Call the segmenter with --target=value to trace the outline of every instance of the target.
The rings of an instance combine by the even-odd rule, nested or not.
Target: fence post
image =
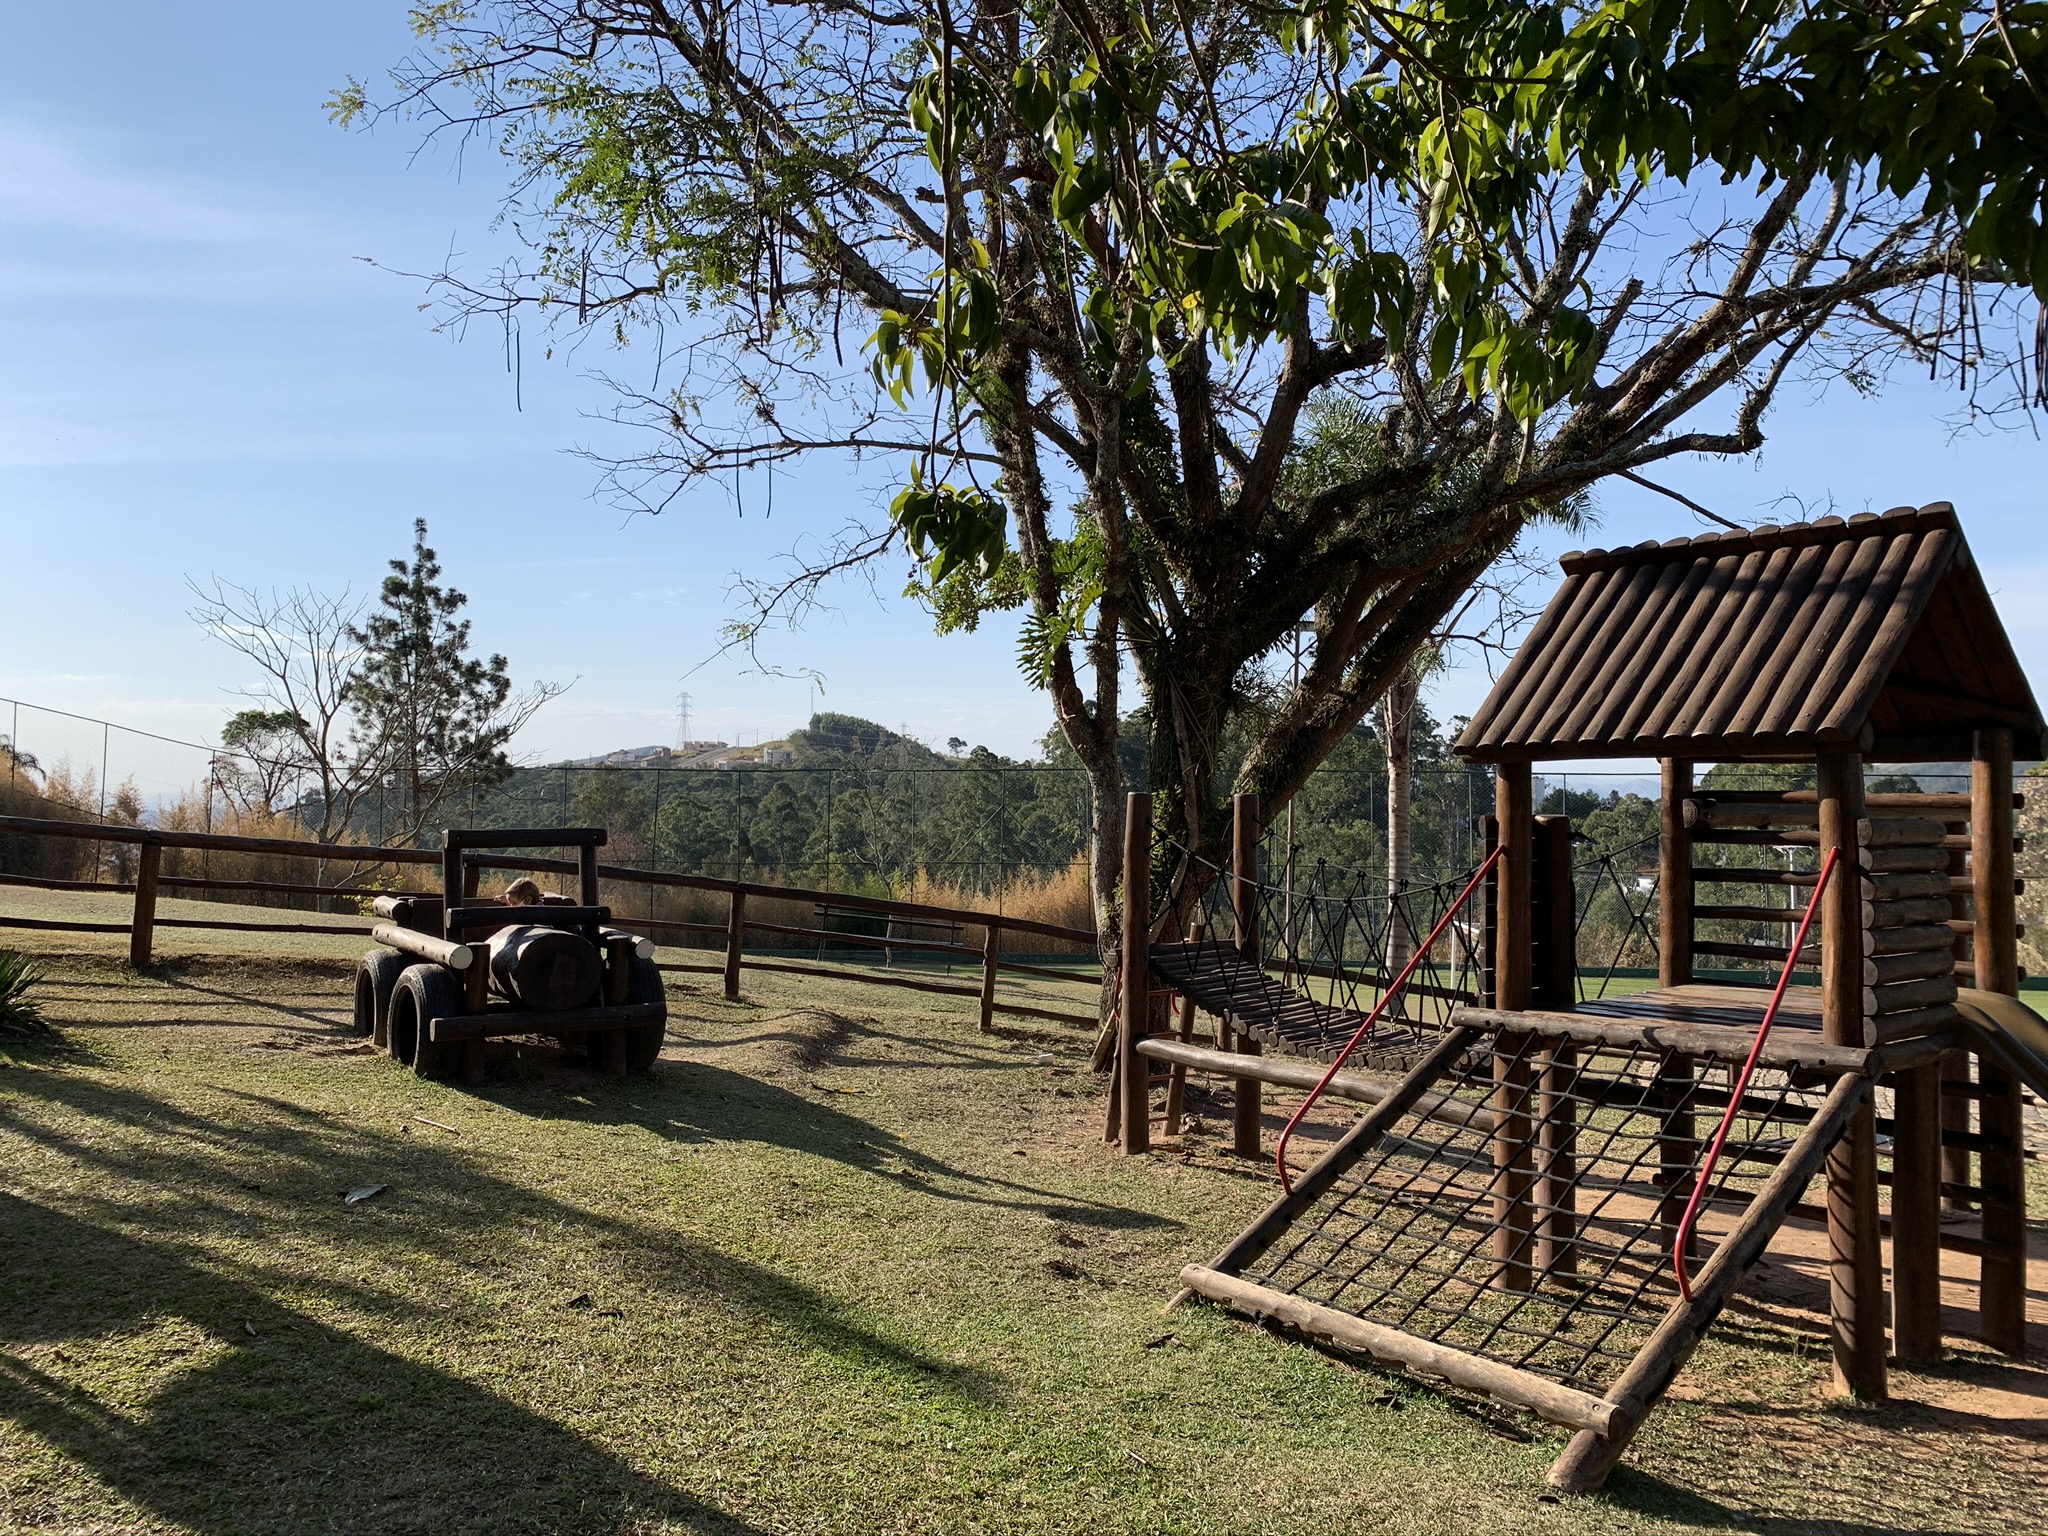
[[[140,844],[129,959],[131,967],[141,970],[152,963],[153,933],[162,848],[155,840],[149,839]]]
[[[1151,798],[1149,792],[1128,794],[1124,846],[1124,878],[1118,1068],[1123,1152],[1132,1156],[1150,1151],[1149,1062],[1136,1053],[1136,1043],[1147,1033],[1150,1020],[1149,941],[1149,860],[1151,829]]]
[[[724,977],[724,995],[727,1000],[736,1001],[740,999],[740,973],[744,930],[745,892],[737,888],[732,892],[729,911]]]
[[[1000,925],[991,920],[986,924],[979,1009],[979,1029],[984,1033],[992,1029],[994,1002],[999,960]]]
[[[1258,881],[1259,797],[1254,793],[1233,796],[1233,906],[1238,956],[1256,968],[1261,962],[1257,896]],[[1234,1151],[1243,1156],[1260,1157],[1263,1084],[1253,1078],[1237,1078],[1233,1090]],[[1238,1053],[1259,1056],[1262,1043],[1233,1023],[1234,1045]]]

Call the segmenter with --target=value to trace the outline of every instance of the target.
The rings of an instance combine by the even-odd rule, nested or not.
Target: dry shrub
[[[983,912],[1091,930],[1093,921],[1086,862],[1080,861],[1051,877],[1024,871],[990,893],[923,876],[907,882],[892,894],[903,902]],[[680,923],[700,925],[702,932],[650,931],[665,946],[722,950],[730,904],[722,891],[607,880],[602,885],[601,898],[621,924]],[[780,900],[753,894],[746,905],[750,949],[802,949],[817,941],[801,935],[766,931],[771,927],[818,932],[822,921],[860,929],[858,921],[835,914],[825,920],[815,899]],[[1093,953],[1093,945],[1009,930],[1002,937],[1004,953]],[[956,942],[977,949],[986,941],[982,927],[963,923]],[[904,928],[877,915],[871,936],[905,937]],[[552,876],[554,890],[573,891],[573,876]],[[485,883],[486,894],[502,890],[510,875]],[[915,938],[949,937],[919,924]],[[549,889],[552,877],[542,876],[539,883]],[[873,949],[848,941],[844,948]]]
[[[435,889],[438,872],[432,865],[378,863],[363,839],[349,836],[333,846],[332,857],[195,849],[165,849],[162,870],[164,876],[204,880],[349,887],[366,892],[363,897],[318,897],[309,893],[257,892],[227,888],[172,888],[176,895],[253,905],[367,915],[370,898],[381,891]],[[159,807],[154,826],[168,832],[200,832],[308,843],[312,841],[305,824],[287,813],[213,803],[210,812],[204,792],[195,790]]]
[[[985,893],[921,874],[900,893],[903,900],[981,911],[1092,932],[1095,926],[1088,866],[1085,854],[1060,871],[1049,875],[1027,870],[1017,872],[993,891]],[[1001,942],[1004,952],[1057,953],[1092,953],[1095,946],[1007,929]],[[979,946],[984,938],[977,928],[964,941]]]

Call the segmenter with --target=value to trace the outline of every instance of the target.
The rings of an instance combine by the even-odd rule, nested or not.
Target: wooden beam
[[[434,1042],[496,1038],[538,1033],[576,1033],[658,1021],[666,1017],[666,1003],[651,1002],[547,1013],[523,1011],[515,1008],[495,1009],[479,1015],[456,1016],[429,1021],[429,1039]]]
[[[1467,1006],[1453,1010],[1453,1023],[1480,1030],[1523,1032],[1623,1050],[1641,1045],[1741,1062],[1754,1044],[1754,1029],[1727,1026],[1646,1020],[1629,1020],[1532,1010],[1513,1011]],[[1833,1072],[1863,1072],[1870,1066],[1871,1054],[1868,1048],[1833,1046],[1814,1039],[1809,1031],[1776,1031],[1765,1041],[1758,1064],[1778,1068],[1813,1068]]]
[[[606,829],[600,827],[578,828],[551,827],[547,828],[483,828],[449,829],[446,833],[446,847],[465,850],[540,847],[563,847],[594,848],[604,846],[608,840]]]
[[[466,970],[474,964],[477,952],[469,945],[439,938],[397,925],[380,923],[371,928],[370,935],[375,941],[400,952],[457,970]]]
[[[1568,1428],[1597,1435],[1611,1434],[1621,1416],[1613,1403],[1523,1370],[1460,1351],[1199,1265],[1186,1265],[1180,1275],[1184,1287],[1251,1316],[1271,1319],[1306,1334],[1506,1402]]]
[[[1327,1070],[1318,1062],[1282,1057],[1250,1057],[1235,1051],[1216,1050],[1167,1037],[1153,1036],[1139,1042],[1137,1050],[1143,1056],[1196,1071],[1234,1078],[1250,1077],[1267,1084],[1288,1088],[1313,1089]],[[1493,1111],[1451,1094],[1426,1095],[1411,1106],[1415,1115],[1460,1128],[1491,1132],[1495,1122]],[[1323,1096],[1376,1106],[1396,1091],[1398,1083],[1342,1070],[1332,1078]]]

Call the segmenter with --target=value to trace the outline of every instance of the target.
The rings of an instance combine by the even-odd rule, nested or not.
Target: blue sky
[[[547,362],[529,333],[517,401],[498,335],[437,336],[418,283],[377,268],[430,270],[452,251],[481,271],[503,239],[490,228],[500,167],[484,152],[459,165],[400,123],[348,134],[327,123],[322,100],[346,75],[375,76],[410,44],[397,0],[320,7],[109,0],[87,34],[67,7],[17,8],[0,74],[0,516],[8,612],[0,694],[187,737],[208,735],[233,706],[237,662],[190,623],[184,578],[218,575],[249,585],[373,586],[423,514],[452,580],[470,594],[477,642],[508,654],[516,677],[574,684],[521,739],[522,755],[548,759],[673,738],[677,692],[693,694],[692,735],[751,740],[796,726],[818,700],[806,682],[760,675],[738,658],[713,660],[735,570],[762,571],[804,535],[824,535],[875,506],[880,470],[823,464],[779,482],[773,518],[710,488],[659,519],[630,519],[591,498],[593,470],[565,450],[604,441],[596,356]],[[2030,671],[2048,662],[2043,505],[2048,449],[2029,432],[1951,439],[1949,393],[1908,381],[1875,402],[1788,392],[1766,423],[1771,445],[1753,462],[1673,466],[1668,479],[1731,518],[1758,521],[1787,492],[1849,512],[1946,498],[1956,503]],[[876,584],[840,586],[831,612],[765,647],[773,664],[824,673],[824,706],[870,716],[939,744],[954,735],[1024,754],[1048,726],[1046,706],[1013,669],[1011,624],[938,641],[890,565]],[[1698,519],[1649,493],[1624,485],[1601,492],[1597,544],[1700,532]],[[1470,710],[1488,680],[1468,664],[1435,689],[1440,714]]]

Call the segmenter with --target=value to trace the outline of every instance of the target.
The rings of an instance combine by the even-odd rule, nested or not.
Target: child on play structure
[[[535,881],[529,878],[521,878],[508,886],[503,897],[504,904],[510,906],[538,905],[543,903],[544,898],[543,893]]]

